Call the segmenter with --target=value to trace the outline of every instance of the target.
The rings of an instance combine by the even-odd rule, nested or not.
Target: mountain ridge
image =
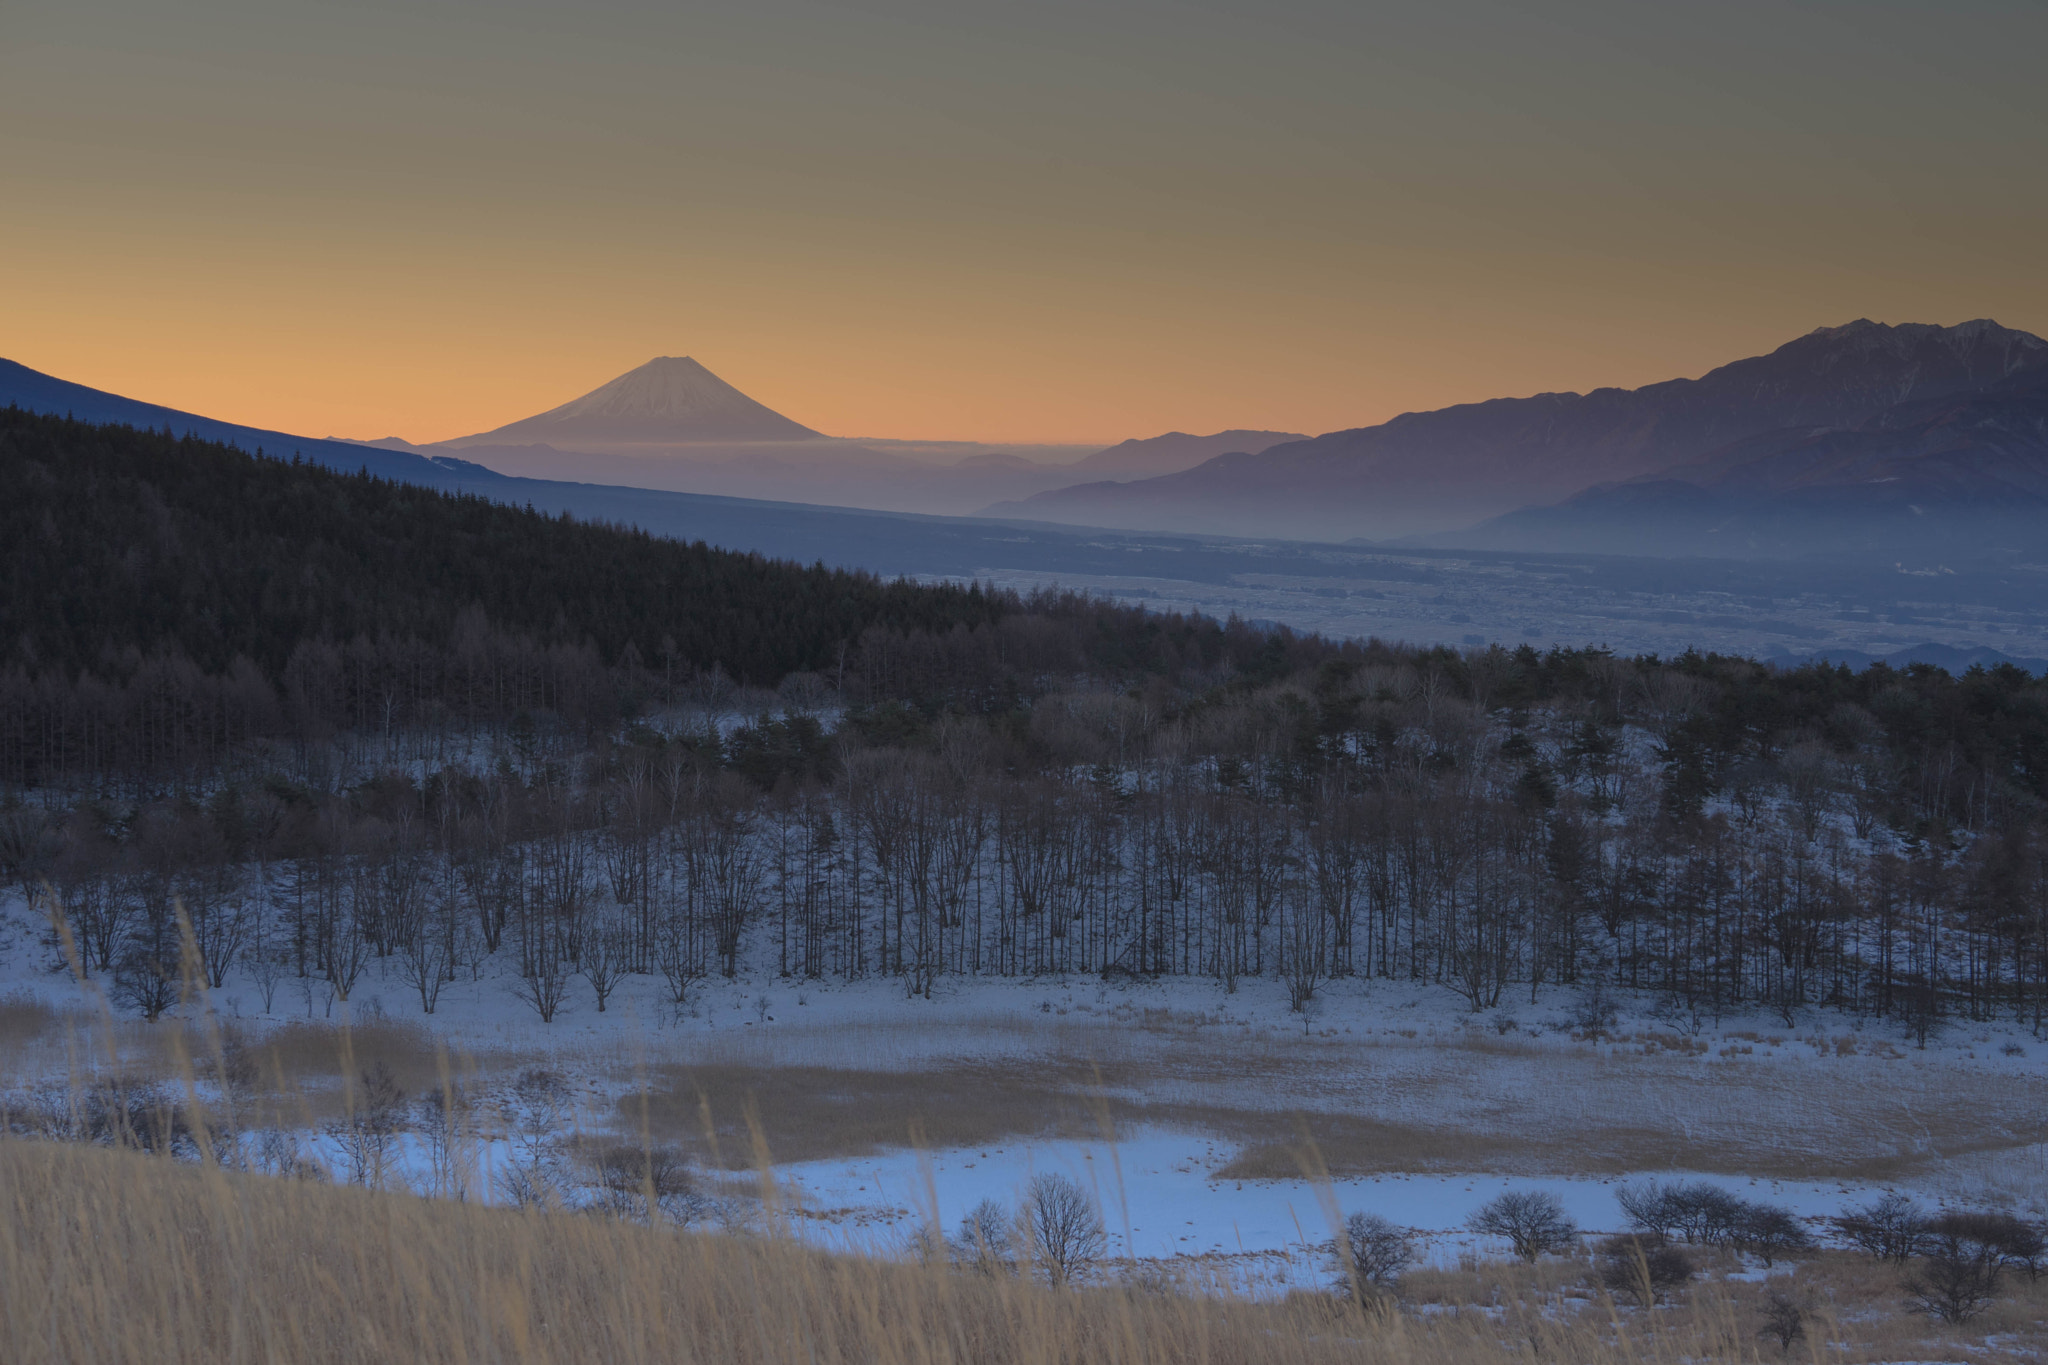
[[[253,453],[259,449],[271,455],[295,454],[313,462],[350,472],[362,469],[384,478],[435,485],[446,482],[447,471],[417,447],[399,450],[384,446],[308,437],[228,422],[130,398],[49,375],[12,360],[0,359],[0,403],[47,415],[70,415],[83,422],[120,424],[224,443]]]
[[[1250,460],[1224,455],[1178,474],[1127,483],[1060,490],[986,509],[987,514],[1123,527],[1228,534],[1283,534],[1324,539],[1385,538],[1452,531],[1523,507],[1551,504],[1589,487],[1654,473],[1743,437],[1792,427],[1851,425],[1905,400],[1984,388],[2022,370],[2048,368],[2048,341],[1982,318],[1951,327],[1912,323],[1895,326],[1862,320],[1814,330],[1765,354],[1737,359],[1695,379],[1675,378],[1635,389],[1607,388],[1494,399],[1397,416],[1384,423],[1277,445]]]
[[[1070,466],[1074,469],[1111,478],[1175,473],[1221,455],[1236,453],[1258,454],[1276,445],[1309,439],[1306,434],[1246,429],[1230,429],[1204,436],[1175,431],[1148,438],[1132,438],[1097,451]]]
[[[1854,426],[1788,429],[1751,436],[1652,476],[1593,486],[1553,506],[1518,510],[1464,531],[1430,538],[1428,543],[1509,550],[1594,549],[1617,554],[1727,554],[1774,557],[1836,553],[1881,555],[1907,548],[1970,555],[2048,547],[2048,369],[2026,369],[1982,391],[1903,401]]]

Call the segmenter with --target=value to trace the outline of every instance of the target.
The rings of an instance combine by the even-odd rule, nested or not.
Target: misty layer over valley
[[[1297,437],[1290,433],[1230,431],[1199,437],[1177,432],[1106,448],[835,438],[813,431],[752,400],[688,357],[660,357],[556,409],[483,433],[420,447],[392,437],[370,444],[428,455],[456,452],[503,474],[541,479],[626,485],[714,495],[932,514],[967,515],[988,504],[1091,478],[1147,476],[1175,472],[1227,451],[1258,450]]]
[[[1693,647],[1785,660],[1981,662],[2048,660],[2048,620],[2039,608],[2043,526],[2039,339],[1984,323],[1945,328],[1860,324],[1824,330],[1696,381],[1474,405],[1309,441],[1280,432],[1171,433],[1094,451],[998,449],[821,437],[760,406],[688,359],[660,359],[549,413],[439,446],[321,441],[192,417],[0,363],[0,397],[29,409],[185,432],[396,478],[735,548],[897,575],[1084,589],[1125,601],[1277,623],[1332,636],[1450,644],[1606,645],[1624,653],[1676,654]],[[1286,486],[1309,448],[1329,450],[1309,509],[1293,505],[1271,540],[1062,527],[1051,521],[893,515],[858,508],[970,511],[995,495],[1064,484],[1068,491],[994,506],[1006,517],[1066,517],[1060,498],[1133,497],[1130,508],[1171,508],[1176,480],[1242,464],[1274,489]],[[1417,478],[1450,479],[1462,496],[1540,476],[1546,496],[1721,441],[1712,454],[1458,530],[1365,544],[1344,492],[1363,477],[1374,516],[1420,505]],[[1140,526],[1158,518],[1099,510],[1074,518]],[[1265,494],[1227,500],[1242,528]],[[1351,543],[1305,541],[1320,528]]]
[[[1746,559],[2033,556],[2041,551],[2048,495],[2048,342],[1983,319],[1951,327],[1859,321],[1813,333],[1704,375],[1641,387],[1503,399],[1402,416],[1382,425],[1316,436],[1245,430],[1134,439],[1103,449],[969,446],[825,437],[751,400],[689,358],[659,358],[559,408],[476,435],[419,448],[394,439],[377,444],[426,454],[457,453],[507,475],[900,511],[988,516],[1129,530],[1330,542],[1397,542],[1476,549]]]

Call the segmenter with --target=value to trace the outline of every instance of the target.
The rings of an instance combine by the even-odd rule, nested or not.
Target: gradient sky
[[[450,438],[552,407],[657,354],[688,354],[789,417],[832,434],[1007,441],[1106,441],[1177,428],[1339,429],[1454,401],[1687,375],[1854,317],[1950,323],[1977,316],[2048,333],[2047,4],[1925,3],[1188,3],[534,0],[6,0],[0,7],[0,355],[80,382],[233,420],[308,434]]]

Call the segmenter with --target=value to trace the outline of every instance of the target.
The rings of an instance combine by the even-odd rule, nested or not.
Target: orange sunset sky
[[[834,435],[1061,443],[1237,426],[1321,432],[1461,400],[1688,375],[1852,317],[1950,323],[1977,316],[2048,332],[2048,100],[2039,73],[2048,5],[1937,4],[1049,3],[361,3],[14,0],[0,16],[1,356],[96,387],[236,421],[311,435],[455,437],[556,405],[657,354],[688,354],[787,416]]]

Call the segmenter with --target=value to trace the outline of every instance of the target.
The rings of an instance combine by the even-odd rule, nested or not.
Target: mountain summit
[[[557,447],[685,444],[697,442],[784,442],[817,438],[821,434],[788,419],[740,392],[690,357],[659,357],[562,406],[493,430],[441,443],[446,446],[549,444]]]

